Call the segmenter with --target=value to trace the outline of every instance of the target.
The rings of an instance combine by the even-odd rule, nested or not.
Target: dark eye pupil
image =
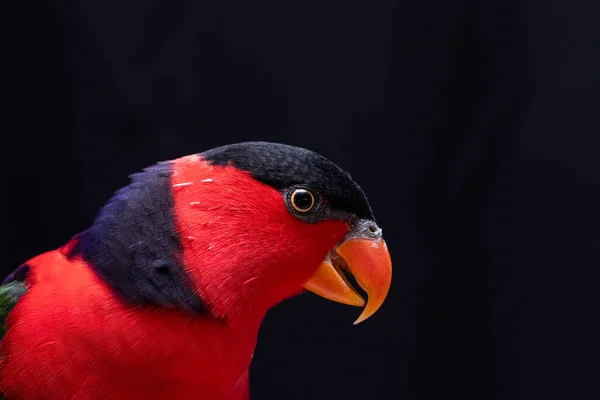
[[[307,191],[303,190],[298,190],[295,194],[293,200],[296,207],[301,210],[307,210],[311,208],[313,202],[312,197]]]

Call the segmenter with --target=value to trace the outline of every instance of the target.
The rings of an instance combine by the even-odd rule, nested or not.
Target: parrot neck
[[[116,193],[101,210],[92,226],[75,237],[67,257],[80,257],[118,294],[133,305],[147,305],[181,309],[193,315],[205,315],[224,320],[229,324],[257,328],[268,309],[276,304],[303,291],[302,285],[312,276],[326,255],[344,236],[348,229],[347,223],[333,219],[312,225],[292,216],[286,208],[281,192],[252,178],[250,174],[232,167],[212,166],[197,156],[188,157],[158,164],[132,176],[132,183]]]
[[[153,305],[183,309],[193,314],[203,314],[207,311],[204,304],[195,291],[185,272],[180,257],[182,249],[178,232],[175,226],[173,211],[173,201],[170,182],[170,162],[164,162],[146,169],[142,172],[131,176],[131,184],[118,191],[102,208],[91,227],[75,236],[69,248],[69,257],[81,257],[111,287],[132,305]]]

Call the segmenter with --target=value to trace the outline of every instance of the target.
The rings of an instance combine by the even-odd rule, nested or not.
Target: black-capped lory
[[[279,302],[307,290],[337,302],[364,307],[357,323],[370,317],[383,303],[391,284],[391,258],[365,194],[351,176],[323,156],[303,148],[264,142],[245,142],[226,146],[157,164],[131,176],[131,183],[119,191],[105,204],[90,227],[77,234],[63,246],[30,259],[8,276],[0,288],[0,392],[8,399],[178,399],[249,399],[249,369],[261,322],[267,311]],[[367,302],[344,274],[351,273],[367,295]]]

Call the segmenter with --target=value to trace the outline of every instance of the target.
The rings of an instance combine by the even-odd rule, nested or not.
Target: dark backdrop
[[[352,327],[357,310],[307,295],[283,303],[266,317],[252,369],[253,399],[600,399],[599,378],[600,234],[600,53],[599,2],[589,0],[516,0],[484,2],[428,0],[187,1],[181,0],[118,0],[92,1],[56,0],[4,5],[3,66],[3,163],[3,274],[37,253],[59,246],[90,223],[96,211],[115,190],[128,182],[127,175],[155,162],[241,140],[270,140],[305,146],[320,152],[351,172],[368,194],[395,260],[394,280],[389,299],[379,313],[366,323]]]

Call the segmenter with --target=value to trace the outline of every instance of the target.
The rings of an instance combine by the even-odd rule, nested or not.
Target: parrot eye
[[[315,196],[309,191],[305,189],[295,189],[292,193],[290,197],[290,201],[292,206],[296,211],[301,213],[305,213],[309,211],[314,208],[315,202]]]

